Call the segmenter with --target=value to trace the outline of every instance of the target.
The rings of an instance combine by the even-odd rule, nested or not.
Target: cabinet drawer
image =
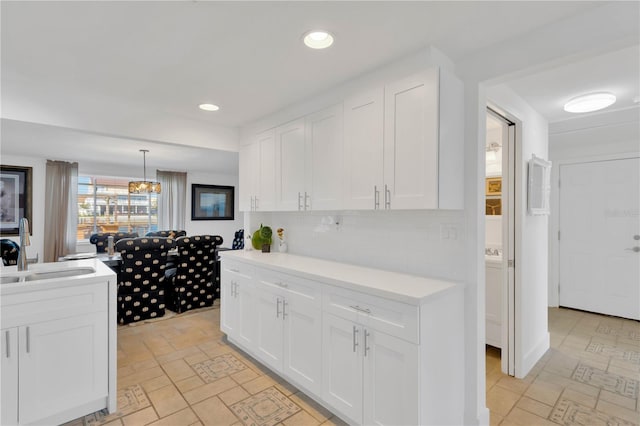
[[[364,326],[398,337],[413,343],[419,344],[419,307],[375,296],[327,285],[324,290],[323,301],[323,310],[348,320],[360,323]]]
[[[222,269],[221,273],[222,277],[232,275],[239,276],[250,279],[254,274],[254,270],[252,266],[248,265],[248,264],[231,260],[224,259],[221,261]]]
[[[51,320],[98,312],[107,311],[108,307],[108,282],[103,282],[49,290],[41,290],[33,292],[4,296],[2,306],[2,321],[3,327],[12,327],[47,320]]]
[[[311,303],[320,307],[322,304],[322,288],[323,284],[310,280],[291,275],[263,269],[256,269],[256,277],[259,283],[268,287],[273,291],[283,296],[296,297],[302,298]]]

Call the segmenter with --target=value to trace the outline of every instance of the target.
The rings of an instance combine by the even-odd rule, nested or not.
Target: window
[[[136,179],[107,177],[79,176],[78,181],[78,221],[77,236],[78,240],[87,240],[93,233],[102,232],[136,232],[141,236],[150,231],[157,231],[158,217],[158,205],[157,194],[128,194],[128,182]]]

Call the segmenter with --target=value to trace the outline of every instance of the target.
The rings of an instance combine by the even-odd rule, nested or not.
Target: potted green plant
[[[259,229],[253,233],[251,242],[253,247],[257,250],[261,249],[262,251],[266,253],[270,252],[270,248],[272,241],[272,237],[273,233],[272,229],[268,226],[264,226],[261,224]]]

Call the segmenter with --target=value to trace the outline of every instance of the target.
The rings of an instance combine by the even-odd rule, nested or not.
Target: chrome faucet
[[[26,218],[21,218],[19,222],[19,232],[20,246],[17,267],[19,271],[27,270],[28,268],[27,256],[26,251],[26,247],[30,245],[30,240],[29,223]]]

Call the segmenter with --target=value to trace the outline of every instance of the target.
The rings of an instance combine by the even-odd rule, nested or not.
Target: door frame
[[[503,215],[502,226],[502,246],[503,250],[502,263],[502,286],[501,303],[502,309],[501,356],[501,372],[515,377],[517,361],[522,359],[522,354],[517,353],[518,349],[516,343],[517,337],[516,333],[518,320],[518,285],[520,249],[521,232],[520,223],[517,219],[521,213],[519,205],[516,200],[522,196],[517,189],[521,187],[522,171],[520,167],[516,167],[519,162],[519,154],[521,150],[521,121],[504,109],[488,101],[485,113],[492,115],[507,124],[507,137],[502,148],[502,173],[503,179],[502,192],[503,214],[506,207],[507,215]]]
[[[626,153],[595,155],[561,160],[554,160],[554,166],[551,170],[551,192],[550,196],[551,210],[551,214],[549,218],[549,260],[548,303],[550,307],[559,307],[559,290],[560,264],[561,260],[559,255],[560,251],[559,239],[560,225],[560,170],[562,166],[607,161],[631,159],[640,157],[640,152],[624,152]]]

